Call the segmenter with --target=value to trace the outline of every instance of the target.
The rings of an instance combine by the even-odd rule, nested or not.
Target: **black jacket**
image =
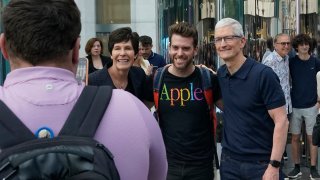
[[[100,69],[96,69],[93,64],[92,57],[93,56],[89,55],[86,57],[88,59],[88,63],[89,67],[88,68],[88,72],[89,74],[94,72],[95,71],[99,70]],[[111,58],[107,56],[100,55],[100,56],[102,63],[103,67],[107,64],[111,62],[112,62]]]
[[[131,93],[141,100],[145,100],[153,102],[153,98],[152,83],[151,77],[147,77],[143,69],[139,67],[132,66],[129,71],[128,78],[128,84],[125,90]],[[102,69],[94,72],[89,75],[89,79],[88,84],[91,85],[101,86],[102,85],[109,85],[115,88],[116,88],[107,69],[112,66],[112,63],[109,63]]]

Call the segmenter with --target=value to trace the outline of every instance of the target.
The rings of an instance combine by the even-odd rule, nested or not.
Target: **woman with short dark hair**
[[[143,69],[139,67],[133,66],[133,64],[138,55],[139,49],[139,36],[135,33],[132,32],[131,28],[127,27],[117,29],[110,33],[108,45],[108,49],[111,55],[112,63],[107,64],[104,68],[89,75],[89,85],[110,85],[117,89],[123,89],[131,93],[141,100],[153,101],[152,86],[153,85],[147,84],[147,78],[145,73]]]

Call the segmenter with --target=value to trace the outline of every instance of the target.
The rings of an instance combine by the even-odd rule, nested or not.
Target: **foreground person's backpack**
[[[119,180],[120,178],[113,160],[113,156],[109,150],[100,143],[93,139],[97,128],[104,114],[112,95],[112,88],[107,86],[96,87],[92,86],[87,86],[83,91],[58,136],[51,138],[42,138],[38,139],[12,112],[1,100],[0,103],[0,179],[17,180],[33,180],[37,179],[46,180],[52,179],[53,180],[82,180],[86,179],[103,180]]]

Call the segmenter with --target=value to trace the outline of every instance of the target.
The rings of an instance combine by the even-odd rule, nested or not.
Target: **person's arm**
[[[143,102],[146,106],[147,108],[148,106],[148,110],[149,109],[152,110],[150,109],[154,106],[154,102],[149,101],[145,100],[143,100]]]
[[[223,101],[221,91],[220,85],[219,85],[217,73],[212,70],[213,69],[208,68],[205,66],[201,66],[199,67],[204,67],[208,69],[212,72],[211,79],[213,93],[214,97],[213,96],[214,100],[213,101],[215,106],[219,108],[222,112],[224,108]]]
[[[223,110],[223,101],[224,100],[220,99],[219,100],[215,102],[215,104],[222,112]]]
[[[159,125],[150,112],[149,118],[145,121],[147,127],[149,131],[149,161],[148,176],[148,180],[165,180],[167,175],[168,166],[167,162],[166,151],[165,146]]]
[[[287,117],[285,106],[284,106],[273,109],[267,111],[273,120],[275,125],[274,129],[272,150],[270,160],[276,160],[281,162],[282,156],[286,145],[288,128],[289,123]],[[263,178],[264,180],[268,180],[279,179],[279,168],[276,168],[269,164],[267,169],[264,174]]]

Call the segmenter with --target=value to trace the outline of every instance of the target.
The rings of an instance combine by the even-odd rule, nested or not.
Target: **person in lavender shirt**
[[[0,86],[0,98],[22,121],[32,132],[37,132],[43,125],[51,129],[54,135],[58,134],[85,85],[77,83],[75,75],[79,55],[81,23],[79,10],[73,0],[11,0],[3,12],[3,21],[4,32],[0,37],[0,45],[3,56],[10,61],[11,70],[6,79],[3,86]],[[122,180],[162,180],[166,178],[167,168],[167,163],[165,149],[160,129],[149,110],[135,97],[126,91],[115,89],[108,107],[94,138],[104,144],[113,153],[116,166]]]

